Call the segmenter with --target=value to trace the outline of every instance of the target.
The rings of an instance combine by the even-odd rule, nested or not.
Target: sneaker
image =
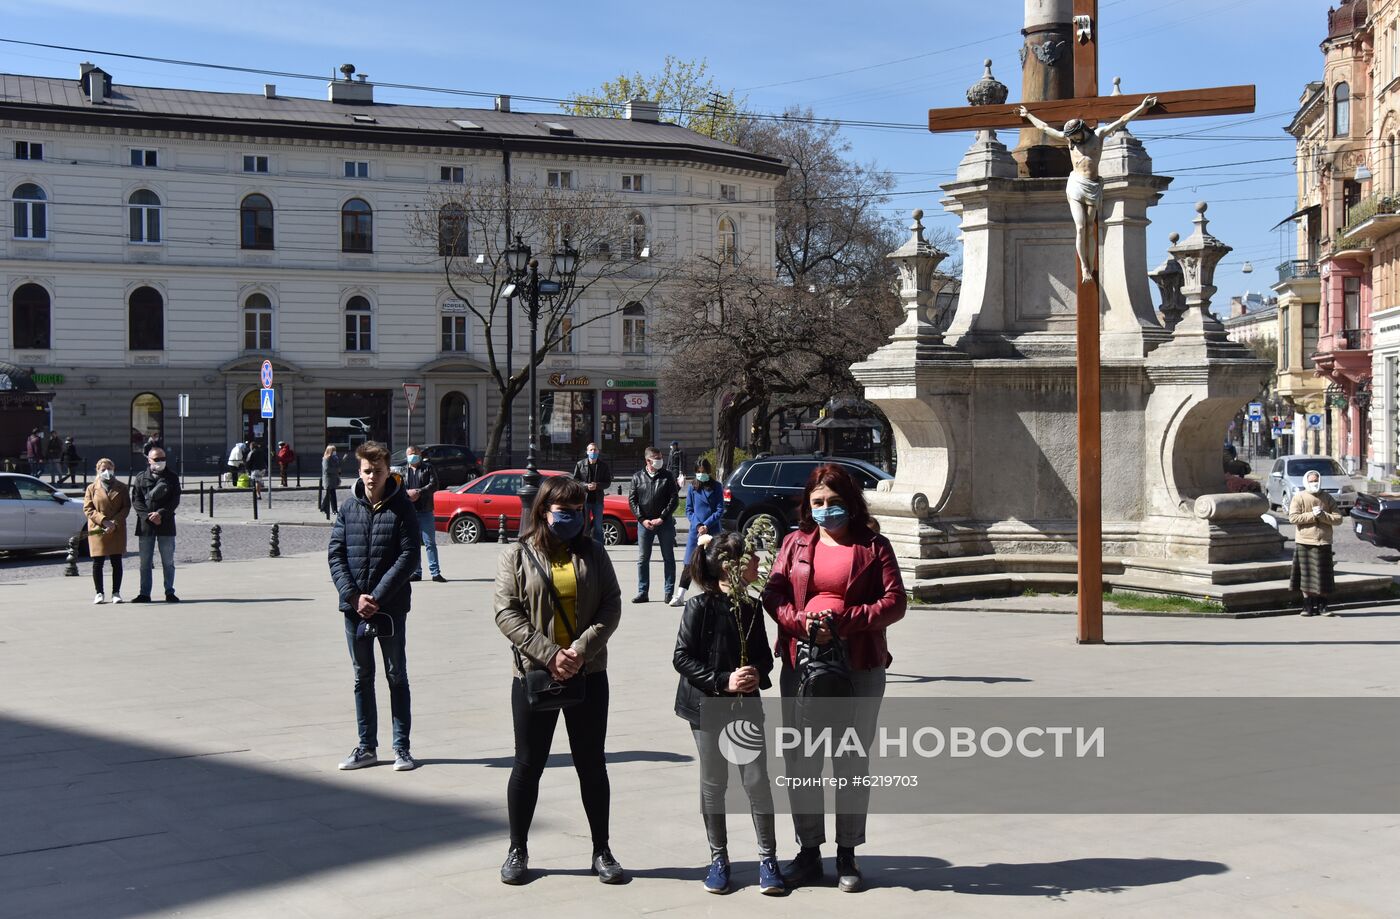
[[[782,896],[788,892],[775,857],[770,856],[761,859],[759,865],[759,889],[762,894],[772,896]]]
[[[407,749],[395,749],[395,761],[393,767],[394,771],[410,771],[417,768],[417,764]]]
[[[622,867],[607,847],[593,855],[591,871],[598,876],[600,882],[606,884],[621,884],[626,880]]]
[[[152,602],[151,597],[146,594],[139,594],[130,601],[132,603],[148,603]]]
[[[685,600],[683,594],[677,594],[669,602],[670,606],[675,607],[683,607],[685,604]]]
[[[784,882],[788,888],[793,888],[818,884],[823,878],[823,870],[819,847],[801,847],[797,856],[782,869],[781,874]]]
[[[854,852],[854,848],[838,847],[836,866],[838,878],[838,888],[844,892],[858,892],[863,889],[863,879]]]
[[[1337,615],[1333,611],[1324,604],[1319,607],[1319,615],[1323,617],[1334,617]]]
[[[376,765],[378,761],[377,753],[374,749],[358,746],[353,749],[348,757],[339,764],[338,769],[343,770],[351,770]]]
[[[647,593],[639,593],[632,599],[631,603],[637,604],[649,602]]]
[[[445,577],[440,574],[432,575],[431,581],[438,583],[446,583],[449,581]]]
[[[422,576],[421,573],[416,573],[409,578],[410,582],[418,582],[422,580]]]
[[[1310,609],[1305,609],[1298,614],[1301,617],[1310,617],[1316,614]]]
[[[94,605],[98,605],[105,602],[105,595],[100,592],[96,593],[93,601]]]
[[[165,595],[165,602],[170,603],[176,603],[181,602],[180,598],[173,592],[167,592]]]
[[[723,855],[716,855],[713,859],[708,872],[704,881],[704,887],[707,892],[713,894],[727,894],[730,890],[731,867],[728,858]]]
[[[124,602],[122,598],[119,593],[113,594],[111,601],[112,604],[120,604]]]
[[[663,597],[663,603],[668,605],[672,605],[673,601],[673,596],[671,592],[666,592]]]
[[[502,883],[512,885],[518,885],[525,882],[528,872],[528,852],[524,846],[512,846],[509,851],[500,871],[500,878]]]

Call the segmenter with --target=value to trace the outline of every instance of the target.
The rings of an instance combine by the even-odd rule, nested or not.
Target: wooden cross
[[[1100,294],[1097,252],[1093,277],[1077,284],[1077,350],[1078,514],[1078,642],[1084,644],[1103,643],[1102,576],[1102,463],[1100,368]],[[1061,123],[1076,117],[1092,127],[1100,120],[1111,121],[1146,99],[1150,94],[1098,96],[1099,0],[1073,0],[1073,98],[1025,103],[1028,110],[1044,121]],[[1255,86],[1245,85],[1156,93],[1157,104],[1138,117],[1165,118],[1248,113],[1255,111]],[[938,133],[986,129],[1025,127],[1016,103],[929,110],[929,131]],[[1073,275],[1080,277],[1077,257]],[[1096,224],[1093,239],[1099,238]]]

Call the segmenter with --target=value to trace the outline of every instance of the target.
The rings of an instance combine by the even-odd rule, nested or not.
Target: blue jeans
[[[143,596],[150,596],[153,584],[153,566],[155,550],[158,546],[162,565],[164,588],[166,595],[174,594],[175,562],[175,535],[168,536],[145,533],[139,536],[139,593]]]
[[[590,515],[593,539],[600,545],[604,545],[603,520],[603,503],[600,498],[600,501],[585,503],[585,510]]]
[[[675,518],[668,515],[656,529],[649,530],[639,525],[638,533],[640,552],[638,563],[638,593],[644,595],[649,592],[649,568],[653,541],[659,541],[663,564],[664,592],[668,597],[674,593],[676,568],[675,557]]]
[[[441,576],[438,552],[435,539],[435,528],[434,513],[430,511],[416,511],[422,544],[427,553],[430,576]],[[419,565],[415,570],[415,575],[422,576],[422,553],[419,553]]]
[[[359,616],[344,616],[346,638],[353,665],[355,703],[359,745],[368,749],[377,749],[378,714],[376,696],[374,643],[379,644],[390,689],[394,750],[408,750],[411,723],[409,683],[406,670],[405,638],[406,614],[393,617],[395,634],[391,637],[380,636],[376,639],[357,639],[356,634]]]

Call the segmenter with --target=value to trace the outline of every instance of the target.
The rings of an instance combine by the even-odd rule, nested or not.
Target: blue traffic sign
[[[273,385],[273,369],[269,360],[264,360],[261,365],[260,378],[264,390],[271,389]]]
[[[274,390],[270,388],[263,388],[261,392],[260,405],[261,403],[261,417],[266,418],[270,418],[274,417]]]
[[[1262,403],[1256,402],[1251,402],[1248,407],[1248,419],[1251,421],[1258,421],[1262,420],[1263,414],[1263,407]]]
[[[1323,421],[1323,416],[1320,414],[1315,413],[1307,415],[1307,422],[1310,427],[1316,428],[1320,428]]]

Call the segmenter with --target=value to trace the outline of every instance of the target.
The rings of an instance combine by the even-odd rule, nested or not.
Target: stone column
[[[1027,103],[1073,97],[1072,0],[1025,0],[1024,42],[1020,53],[1023,68],[1022,101]],[[1013,154],[1022,177],[1060,177],[1069,175],[1070,166],[1067,146],[1033,127],[1021,129],[1019,143]]]

